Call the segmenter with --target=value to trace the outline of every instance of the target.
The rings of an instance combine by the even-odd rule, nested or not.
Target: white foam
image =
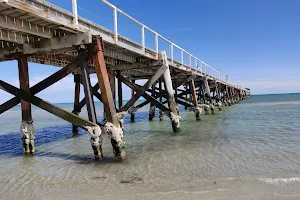
[[[260,182],[261,181],[272,184],[287,183],[296,182],[300,182],[300,177],[292,177],[290,178],[260,178]]]

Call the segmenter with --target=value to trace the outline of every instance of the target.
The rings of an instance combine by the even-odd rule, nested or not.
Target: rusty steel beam
[[[98,83],[101,91],[102,100],[105,108],[106,108],[106,119],[107,121],[112,123],[116,126],[119,127],[119,121],[117,116],[111,88],[107,71],[103,53],[104,50],[102,38],[99,36],[93,36],[93,42],[92,46],[90,46],[89,52],[92,57],[96,73],[98,79]]]

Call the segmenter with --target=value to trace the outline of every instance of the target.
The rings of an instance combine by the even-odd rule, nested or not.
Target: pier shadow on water
[[[79,132],[77,135],[73,135],[72,130],[72,125],[63,125],[61,126],[54,126],[45,128],[37,129],[36,130],[36,135],[35,146],[37,146],[48,143],[63,140],[70,138],[77,137],[86,133],[82,130],[79,130]],[[20,133],[21,132],[12,132],[6,134],[0,135],[0,155],[22,156],[23,154],[22,143],[22,137]]]
[[[72,124],[65,125],[53,126],[42,128],[36,129],[36,133],[35,146],[37,147],[40,145],[69,139],[83,135],[88,133],[86,131],[79,128],[79,131],[77,135],[72,134]],[[5,134],[0,134],[0,155],[13,156],[23,156],[22,139],[20,132],[10,132]],[[44,152],[38,151],[40,152],[36,152],[36,156],[43,156],[56,157],[72,159],[77,160],[90,160],[89,158],[82,156],[71,155],[54,153],[52,152]],[[135,114],[135,123],[139,123],[143,121],[148,120],[148,112],[139,112]],[[130,115],[126,115],[125,119],[124,121],[125,125],[131,123],[130,119]],[[112,162],[109,157],[100,162]],[[125,132],[125,135],[129,135],[133,132]],[[158,110],[156,114],[158,115]],[[92,149],[91,152],[92,154]]]

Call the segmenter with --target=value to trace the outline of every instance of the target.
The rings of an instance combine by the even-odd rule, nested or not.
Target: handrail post
[[[118,30],[117,15],[117,9],[115,6],[113,9],[114,26],[114,38],[115,44],[118,44]]]
[[[158,34],[155,34],[155,47],[157,56],[156,57],[158,58],[159,49],[158,44]]]
[[[200,61],[200,70],[202,73],[203,74],[202,61]]]
[[[141,31],[142,43],[142,47],[144,53],[145,50],[145,26],[142,26]]]
[[[192,69],[192,58],[190,53],[189,58],[189,64]]]
[[[173,43],[169,43],[171,44],[171,54],[172,64],[174,64],[174,56],[173,47]]]
[[[76,29],[78,29],[78,17],[77,4],[77,0],[72,0],[72,12],[74,16],[73,22],[75,30]]]
[[[181,50],[181,62],[183,66],[184,64],[184,59],[183,50]]]

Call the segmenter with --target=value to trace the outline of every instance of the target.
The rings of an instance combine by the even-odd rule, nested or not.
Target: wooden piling
[[[74,108],[73,113],[77,115],[79,115],[79,114],[81,110],[80,106],[79,108],[80,100],[80,86],[81,78],[80,74],[75,74],[74,77],[75,88],[74,93]],[[72,132],[75,134],[79,133],[78,132],[78,126],[77,126],[73,124],[72,127]]]
[[[115,90],[116,86],[115,79],[114,71],[108,68],[107,69],[108,75],[111,88],[112,94],[114,101],[115,106],[116,104],[116,88]]]
[[[159,58],[163,61],[163,65],[164,65],[167,67],[163,75],[164,79],[165,87],[165,89],[167,93],[167,99],[170,112],[170,116],[172,124],[173,131],[176,132],[180,130],[180,117],[178,113],[178,110],[173,93],[173,88],[172,83],[170,70],[167,57],[165,51],[159,53]]]
[[[93,98],[93,94],[88,68],[88,61],[87,57],[85,58],[80,59],[79,64],[81,72],[81,77],[85,95],[85,102],[87,110],[89,121],[93,122],[93,123],[97,124],[97,120],[95,106]],[[103,157],[102,148],[102,137],[100,136],[96,138],[92,137],[91,138],[91,144],[94,152],[95,158],[95,159],[99,159]],[[88,51],[85,49],[80,49],[81,52],[86,51]]]
[[[122,83],[120,79],[119,78],[117,79],[118,81],[118,104],[119,110],[122,108],[123,104],[123,98],[122,87]],[[118,69],[117,74],[119,76],[121,75],[121,71],[119,70]]]
[[[189,89],[189,85],[185,85],[184,87],[187,92]],[[188,99],[188,93],[186,93],[185,98]],[[187,110],[187,106],[184,106],[184,109]],[[188,102],[186,101],[185,101],[186,103]]]
[[[150,102],[149,113],[149,121],[152,121],[155,115],[155,109],[156,107],[151,103]],[[151,94],[153,98],[155,95],[155,89],[156,83],[152,85],[151,88]]]
[[[24,100],[21,100],[22,121],[22,123],[20,129],[22,137],[23,145],[23,152],[26,154],[32,153],[32,155],[35,151],[34,143],[35,137],[35,130],[33,124],[32,116],[31,105],[30,103]],[[26,92],[30,93],[29,79],[28,64],[27,57],[24,55],[20,54],[18,57],[18,69],[19,73],[20,89],[24,90]]]
[[[130,121],[133,122],[135,121],[135,113],[133,110],[130,114]],[[132,99],[135,93],[133,89],[131,91],[131,97]],[[134,79],[132,82],[135,83]]]
[[[194,105],[195,110],[196,120],[201,120],[200,114],[202,113],[200,112],[199,112],[197,97],[195,85],[193,78],[190,82],[190,88],[192,93],[192,97]]]
[[[162,90],[162,78],[160,78],[159,81],[159,102],[162,103],[162,97],[163,99]],[[160,110],[159,113],[159,117],[160,121],[163,121],[163,117],[164,115],[162,110]]]

